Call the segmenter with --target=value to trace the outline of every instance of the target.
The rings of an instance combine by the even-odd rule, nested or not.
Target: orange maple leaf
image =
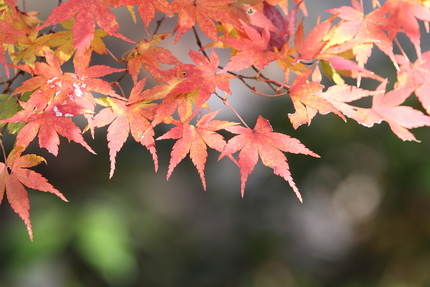
[[[203,115],[201,119],[197,121],[196,126],[178,121],[173,122],[176,126],[161,136],[157,138],[157,140],[168,139],[178,139],[174,145],[171,153],[171,157],[167,174],[167,180],[170,176],[175,168],[185,157],[189,153],[190,157],[198,172],[202,181],[203,188],[206,190],[206,182],[204,173],[204,169],[208,153],[207,152],[207,146],[220,152],[222,152],[226,143],[223,137],[215,131],[222,129],[227,129],[227,128],[237,124],[237,123],[212,119],[218,114],[219,110],[214,112]]]
[[[293,103],[295,110],[295,114],[289,114],[288,116],[294,128],[297,129],[301,125],[305,123],[309,124],[318,111],[321,114],[325,114],[332,112],[336,114],[343,119],[344,119],[343,115],[329,102],[317,94],[325,87],[318,82],[306,82],[312,70],[309,70],[296,77],[289,90],[289,94]]]
[[[151,100],[145,99],[141,97],[141,92],[145,84],[146,77],[137,83],[133,88],[128,101],[112,98],[98,98],[97,101],[100,105],[108,107],[99,112],[94,118],[93,123],[94,127],[102,127],[108,125],[107,136],[111,166],[109,178],[113,176],[115,168],[116,156],[127,139],[130,132],[135,141],[146,147],[152,155],[156,172],[158,169],[158,160],[155,147],[154,138],[154,132],[149,121],[153,119],[157,105],[156,103],[150,103]]]
[[[61,192],[54,188],[44,177],[28,168],[38,165],[41,162],[46,160],[44,158],[33,154],[21,155],[24,149],[24,146],[16,146],[7,157],[5,163],[0,162],[0,204],[5,194],[12,208],[22,219],[26,225],[30,239],[33,240],[32,226],[31,225],[29,211],[30,206],[29,203],[28,194],[24,186],[29,188],[52,193],[56,195],[66,202],[68,201]]]
[[[253,170],[260,156],[263,165],[273,168],[275,174],[280,176],[286,180],[294,191],[299,200],[303,201],[301,195],[292,178],[286,156],[281,152],[310,155],[316,157],[320,156],[307,148],[297,139],[281,133],[274,132],[268,120],[259,116],[254,129],[247,127],[236,126],[226,127],[224,129],[237,135],[229,140],[222,153],[219,158],[220,159],[225,156],[229,156],[240,150],[238,163],[241,175],[241,195],[244,196],[245,184],[249,175]]]

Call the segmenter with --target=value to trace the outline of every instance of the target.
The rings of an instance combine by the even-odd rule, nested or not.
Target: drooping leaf
[[[377,93],[373,97],[372,107],[368,109],[362,108],[358,109],[357,113],[360,118],[363,125],[370,127],[385,120],[389,125],[394,134],[404,141],[418,141],[408,129],[426,126],[430,126],[430,117],[425,115],[420,111],[414,109],[408,106],[400,106],[410,95],[414,89],[406,87],[392,90],[386,93],[385,92],[387,81],[385,81],[377,87]]]
[[[131,92],[130,97],[127,101],[114,98],[98,98],[97,101],[100,105],[107,107],[99,112],[94,118],[93,123],[94,127],[101,127],[109,125],[107,135],[111,166],[109,178],[113,176],[115,170],[116,156],[127,139],[130,133],[136,141],[146,147],[152,155],[156,172],[158,169],[158,160],[155,147],[154,137],[154,133],[149,120],[153,119],[157,105],[156,103],[152,103],[147,99],[139,99],[139,95],[144,88],[146,77],[137,83],[133,88]]]
[[[219,158],[231,155],[239,151],[239,165],[241,177],[241,195],[244,196],[245,185],[249,175],[253,170],[259,158],[261,159],[263,165],[273,168],[275,174],[280,176],[286,180],[294,191],[298,199],[302,202],[302,197],[291,175],[286,156],[281,152],[310,155],[316,157],[320,156],[307,148],[297,139],[291,137],[285,134],[274,132],[268,120],[259,116],[254,129],[238,126],[225,127],[227,131],[237,134],[236,136],[229,140],[222,153]]]
[[[56,195],[67,202],[67,200],[62,193],[49,184],[46,179],[39,174],[29,169],[28,168],[38,165],[40,162],[45,161],[44,158],[33,154],[21,155],[24,149],[24,146],[16,146],[10,153],[5,162],[6,163],[0,162],[0,203],[1,203],[5,194],[9,203],[14,211],[20,216],[26,225],[30,239],[33,240],[33,235],[29,212],[30,205],[29,204],[28,194],[24,186],[29,188],[52,193]]]
[[[220,152],[222,152],[226,143],[224,139],[217,131],[221,129],[226,129],[237,124],[237,123],[212,119],[218,114],[219,110],[203,115],[201,119],[194,125],[177,121],[173,122],[176,126],[157,139],[157,140],[168,139],[178,139],[172,149],[170,162],[167,174],[167,180],[171,175],[176,166],[184,159],[187,154],[190,154],[190,157],[198,172],[202,181],[203,187],[206,191],[206,182],[204,174],[204,170],[208,154],[207,151],[207,146]]]
[[[356,107],[347,103],[353,102],[362,98],[370,96],[374,94],[373,92],[359,88],[355,86],[351,86],[346,84],[338,84],[328,88],[327,91],[319,93],[319,95],[331,103],[335,108],[341,112],[346,116],[355,120],[360,123],[363,121],[360,118],[357,113],[357,107]]]

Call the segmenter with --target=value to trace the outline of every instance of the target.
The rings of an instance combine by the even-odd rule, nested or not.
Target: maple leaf
[[[6,51],[5,47],[2,45],[14,45],[20,42],[24,43],[27,42],[32,42],[28,39],[24,39],[27,37],[25,33],[26,31],[16,30],[12,22],[14,21],[10,18],[8,22],[3,19],[0,19],[0,43],[3,43],[0,46],[0,64],[2,64],[5,70],[7,77],[11,76],[8,68],[6,59],[5,55]]]
[[[21,60],[25,63],[31,66],[36,60],[36,56],[44,57],[46,48],[50,48],[54,49],[54,53],[57,57],[61,64],[68,61],[73,55],[75,51],[72,38],[73,34],[71,30],[73,27],[74,19],[72,18],[67,21],[60,23],[63,28],[69,31],[58,31],[54,33],[45,34],[37,37],[35,40],[29,43],[21,44],[21,49],[13,54],[13,63],[17,64]],[[91,42],[90,46],[92,50],[99,54],[106,54],[107,52],[105,44],[101,38],[108,35],[104,30],[98,29],[94,31],[94,37]]]
[[[186,77],[186,81],[190,82],[197,81],[199,82],[200,87],[208,93],[211,94],[215,91],[216,87],[225,92],[231,95],[229,80],[236,77],[235,75],[224,73],[223,71],[217,72],[219,64],[219,58],[217,54],[212,50],[211,54],[209,59],[204,56],[196,51],[190,50],[189,55],[190,57],[196,65],[190,66],[189,65],[190,69],[184,69],[184,72],[187,73]]]
[[[273,4],[269,4],[266,0],[263,3],[263,8],[262,12],[248,7],[247,14],[249,19],[249,23],[253,26],[261,29],[255,29],[260,32],[267,26],[270,32],[269,48],[275,47],[279,50],[290,38],[296,30],[296,26],[298,10],[301,0],[292,10],[287,12],[285,18],[281,13]]]
[[[209,58],[209,59],[196,51],[190,50],[189,55],[190,57],[196,65],[184,64],[177,67],[184,75],[184,79],[171,90],[170,94],[188,93],[198,89],[196,96],[196,108],[200,107],[208,100],[212,93],[214,93],[217,87],[227,93],[231,94],[229,80],[236,77],[233,75],[227,74],[223,71],[217,72],[219,63],[218,55],[213,50]]]
[[[364,68],[364,62],[363,55],[370,56],[366,54],[363,48],[371,48],[373,44],[363,44],[361,41],[354,39],[341,44],[329,42],[334,38],[331,35],[336,32],[330,30],[333,22],[337,15],[331,17],[327,20],[315,26],[308,34],[305,39],[304,34],[303,19],[300,23],[296,31],[294,42],[297,53],[293,63],[312,63],[316,60],[322,60],[323,66],[326,65],[327,60],[330,64],[330,69],[345,70],[349,72],[349,76],[352,77],[358,78],[358,86],[360,83],[362,75],[363,76],[379,79],[374,77],[374,73]],[[355,52],[358,63],[356,63],[348,59],[344,58],[344,54],[351,50]]]
[[[168,92],[162,103],[160,104],[155,116],[153,123],[155,125],[169,118],[175,111],[178,107],[178,112],[181,122],[188,122],[195,114],[206,102],[215,91],[217,87],[221,90],[227,93],[231,94],[229,80],[236,76],[224,73],[224,71],[217,72],[219,63],[219,59],[216,53],[212,51],[209,59],[195,51],[190,50],[189,56],[197,65],[187,64],[183,64],[164,72],[163,75],[173,79]],[[193,105],[195,105],[194,110],[193,114]]]
[[[38,135],[39,139],[39,146],[47,149],[51,153],[56,156],[58,155],[58,148],[60,141],[58,135],[59,134],[70,140],[80,144],[93,154],[96,154],[90,146],[85,141],[82,136],[81,130],[75,124],[67,114],[64,115],[62,110],[59,110],[57,106],[55,106],[51,109],[47,109],[42,113],[35,113],[29,114],[24,111],[19,112],[11,118],[1,122],[25,122],[27,123],[20,131],[17,136],[17,145],[22,145],[27,147],[32,140]]]
[[[356,56],[358,62],[361,67],[365,64],[370,56],[373,45],[374,44],[391,59],[397,69],[397,64],[394,56],[392,43],[390,39],[383,30],[387,19],[384,17],[385,11],[377,9],[366,15],[364,14],[362,5],[356,0],[352,0],[352,7],[344,6],[337,8],[327,10],[327,12],[334,14],[342,20],[330,35],[327,45],[332,46],[350,41],[354,41],[354,46],[353,51]]]
[[[145,28],[148,27],[155,15],[155,12],[161,12],[170,15],[171,11],[170,10],[169,3],[165,0],[147,0],[143,1],[139,0],[122,0],[114,7],[121,6],[125,6],[123,5],[132,6],[138,4],[138,10],[142,20],[145,25]]]
[[[90,50],[83,54],[79,59],[75,58],[75,73],[63,73],[58,58],[48,49],[45,53],[47,63],[36,62],[34,70],[25,65],[17,66],[37,76],[26,81],[13,93],[22,93],[36,90],[27,102],[20,102],[24,109],[8,119],[1,121],[10,123],[19,122],[28,123],[17,135],[18,144],[27,146],[38,134],[39,138],[39,146],[47,148],[54,156],[58,154],[59,139],[57,133],[84,146],[91,152],[95,153],[84,140],[79,129],[72,121],[71,117],[83,114],[90,123],[94,110],[95,102],[90,90],[104,94],[119,97],[108,83],[95,77],[100,77],[113,72],[122,71],[122,69],[116,69],[102,65],[88,66],[91,54]]]
[[[59,7],[54,8],[48,18],[37,30],[40,30],[49,26],[54,25],[67,20],[75,16],[75,21],[72,29],[73,35],[74,47],[81,52],[84,52],[90,45],[94,37],[95,26],[95,22],[108,34],[129,42],[133,42],[122,35],[116,32],[119,28],[119,26],[112,11],[104,5],[102,1],[96,0],[71,0],[61,3]]]
[[[217,40],[218,33],[215,25],[212,20],[218,21],[223,23],[238,24],[228,13],[229,8],[228,4],[233,3],[233,0],[176,0],[170,3],[170,5],[172,12],[179,13],[178,23],[174,30],[178,32],[174,42],[175,44],[183,34],[194,26],[196,21],[201,29],[207,36],[213,40]]]
[[[402,87],[413,87],[416,95],[428,114],[430,114],[430,98],[429,94],[430,86],[430,51],[428,51],[423,53],[421,59],[417,59],[415,63],[412,63],[406,58],[404,56],[396,55],[396,58],[400,65],[400,70],[398,73],[398,85]]]
[[[160,64],[175,65],[180,65],[181,63],[170,51],[164,48],[160,47],[153,47],[166,38],[171,33],[166,33],[164,34],[158,34],[154,35],[150,41],[145,39],[140,41],[136,44],[136,48],[127,56],[127,69],[132,77],[133,81],[137,83],[137,78],[139,73],[142,66],[160,83],[165,81],[162,73],[160,69]]]
[[[152,155],[156,172],[158,169],[158,160],[155,147],[154,136],[154,132],[149,121],[153,119],[157,105],[156,103],[152,103],[146,99],[142,98],[140,94],[146,82],[146,77],[137,83],[133,88],[130,94],[128,101],[112,98],[98,98],[97,101],[100,105],[108,107],[99,112],[93,119],[93,125],[96,127],[102,127],[108,125],[107,135],[111,167],[109,178],[113,176],[115,168],[116,156],[122,147],[128,137],[129,133],[131,133],[136,142],[140,143],[148,149]]]
[[[241,22],[248,38],[236,37],[232,37],[221,39],[219,40],[233,47],[234,49],[239,50],[239,53],[235,54],[224,68],[223,71],[241,71],[253,65],[259,68],[263,68],[269,63],[276,60],[280,57],[277,53],[268,50],[268,44],[270,39],[270,35],[267,25],[261,35],[253,28],[242,21]]]
[[[249,24],[255,28],[259,28],[263,29],[267,26],[270,32],[273,32],[279,35],[282,35],[283,24],[281,28],[279,23],[282,18],[282,14],[273,6],[268,4],[264,1],[265,2],[252,6],[244,6],[242,7],[247,16],[247,20]],[[264,6],[260,9],[261,4]]]
[[[201,119],[197,121],[196,125],[175,121],[173,122],[176,126],[161,136],[157,138],[157,140],[170,139],[178,139],[174,145],[171,153],[171,157],[167,174],[167,179],[169,179],[176,166],[184,159],[187,154],[190,154],[190,157],[200,176],[204,190],[206,190],[206,182],[204,173],[204,169],[208,153],[207,152],[207,146],[220,152],[222,152],[226,143],[223,137],[215,131],[222,129],[226,129],[237,124],[237,123],[212,119],[221,111],[219,110],[203,115]]]
[[[376,123],[386,121],[389,125],[394,134],[404,141],[418,141],[408,129],[426,126],[430,126],[430,118],[421,112],[408,106],[400,106],[410,95],[414,89],[409,87],[404,87],[384,93],[386,88],[387,80],[386,80],[380,84],[376,90],[378,93],[373,96],[372,107],[368,109],[362,108],[357,109],[357,114],[361,119],[360,123],[368,127],[372,127]]]
[[[318,93],[324,86],[315,81],[311,82],[306,82],[312,70],[309,70],[296,77],[289,90],[289,94],[293,103],[296,113],[288,115],[293,126],[296,130],[301,125],[305,123],[309,125],[316,113],[325,114],[332,112],[336,114],[343,119],[344,119],[343,115],[329,102],[325,99],[319,96]]]
[[[39,174],[27,168],[29,168],[37,165],[42,161],[46,162],[44,158],[33,154],[21,155],[24,149],[24,146],[16,146],[10,153],[4,163],[0,161],[0,203],[1,203],[5,194],[9,203],[14,211],[20,216],[26,225],[30,239],[33,240],[33,235],[29,212],[30,205],[29,204],[28,194],[24,186],[34,189],[55,194],[63,200],[67,202],[67,200],[62,193],[49,184],[46,179]]]
[[[320,23],[313,28],[308,34],[305,39],[304,31],[303,20],[300,22],[295,34],[294,41],[294,45],[298,54],[296,58],[296,62],[299,62],[299,60],[303,60],[307,61],[315,59],[320,53],[326,44],[328,40],[324,40],[333,22],[334,18],[333,16],[327,20]]]
[[[406,34],[414,45],[418,58],[421,58],[420,36],[421,37],[419,24],[417,19],[428,22],[425,25],[428,33],[428,23],[430,20],[430,7],[419,1],[399,1],[387,0],[380,9],[388,14],[386,28],[390,39],[394,39],[398,32],[402,32]]]
[[[294,191],[301,203],[303,201],[301,195],[292,178],[286,156],[281,152],[310,155],[316,157],[320,156],[307,148],[297,139],[281,133],[274,132],[268,120],[259,116],[253,130],[247,127],[235,126],[223,128],[232,133],[238,134],[229,140],[219,158],[231,155],[240,150],[238,164],[240,169],[241,179],[241,195],[244,196],[245,184],[249,175],[253,170],[257,162],[259,157],[264,165],[274,169],[274,174],[278,175],[285,179]]]
[[[327,91],[317,94],[322,97],[331,103],[336,109],[340,111],[346,116],[355,120],[361,124],[362,120],[357,113],[357,107],[351,105],[346,103],[355,101],[365,97],[370,96],[374,94],[374,92],[362,89],[355,86],[351,86],[346,84],[338,84],[328,88]]]

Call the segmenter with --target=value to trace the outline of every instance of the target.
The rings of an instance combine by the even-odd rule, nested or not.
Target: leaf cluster
[[[285,152],[320,157],[296,139],[273,130],[268,119],[258,116],[254,127],[249,126],[229,103],[231,81],[237,81],[249,88],[251,92],[266,98],[285,97],[290,98],[294,111],[287,116],[294,130],[304,124],[310,125],[316,115],[334,113],[344,121],[348,118],[368,127],[385,121],[400,139],[417,141],[410,129],[430,125],[430,98],[426,92],[429,88],[430,51],[421,51],[419,21],[429,30],[430,8],[426,1],[412,0],[388,0],[382,5],[376,0],[371,1],[373,10],[364,14],[363,0],[352,0],[350,5],[326,10],[333,15],[318,23],[306,34],[300,14],[307,15],[305,0],[296,0],[289,6],[288,0],[173,0],[70,0],[59,4],[44,21],[37,18],[37,13],[21,11],[14,0],[0,0],[0,63],[5,68],[4,91],[0,98],[0,119],[1,135],[8,133],[16,135],[16,142],[8,155],[1,141],[4,162],[0,162],[0,203],[5,195],[11,206],[24,221],[32,238],[28,196],[25,187],[53,193],[66,201],[65,197],[39,174],[28,169],[46,160],[35,154],[21,155],[36,137],[40,146],[57,157],[59,150],[60,136],[79,144],[92,153],[96,153],[84,139],[83,133],[89,132],[93,137],[98,128],[106,126],[110,161],[110,178],[114,175],[117,154],[121,150],[129,135],[149,151],[158,171],[157,140],[174,139],[167,178],[188,154],[196,169],[206,190],[205,170],[208,148],[220,152],[219,159],[227,157],[238,166],[241,176],[241,193],[243,197],[247,180],[259,160],[288,182],[301,202],[302,198],[291,174]],[[136,7],[143,26],[149,37],[135,42],[122,35],[113,10],[127,7],[133,20],[137,22]],[[389,58],[398,75],[392,91],[386,91],[387,79],[369,70],[366,65],[376,46]],[[167,37],[174,37],[175,45],[186,32],[195,34],[196,43],[190,46],[189,57],[193,63],[175,57],[171,50],[159,46]],[[209,98],[217,98],[238,117],[236,122],[215,119],[219,111],[209,112]],[[104,38],[110,35],[135,47],[120,57],[115,56],[106,45]],[[411,62],[397,39],[398,33],[404,33],[414,45],[417,61]],[[90,64],[94,53],[110,56],[124,66],[120,69],[105,65]],[[170,33],[156,33],[164,19],[155,19],[157,11],[167,17],[176,17],[176,25]],[[264,69],[270,63],[278,65],[283,73],[282,82],[265,76]],[[426,113],[404,105],[405,100],[413,96],[417,97]],[[363,77],[379,82],[375,91],[359,88]],[[158,84],[145,89],[146,78],[139,77],[143,68]],[[123,92],[121,82],[129,75],[134,85],[129,94]],[[221,49],[229,49],[230,57],[223,67],[217,53]],[[272,92],[260,92],[252,82],[265,82]],[[361,98],[372,98],[371,107],[363,107],[357,104]],[[174,125],[166,133],[157,136],[159,125]],[[22,75],[32,76],[15,87],[14,82]],[[73,62],[73,72],[64,72],[64,63]],[[83,117],[87,124],[82,128],[75,123],[77,117]],[[334,84],[326,89],[322,83],[323,75]],[[121,73],[115,81],[107,81],[106,75]],[[222,129],[233,134],[228,140],[221,134]],[[148,25],[157,22],[155,31],[148,33]],[[202,33],[210,40],[204,46],[201,40]],[[245,76],[244,70],[253,71],[253,76]],[[397,45],[400,54],[395,54],[393,44]],[[356,84],[347,84],[351,78]]]

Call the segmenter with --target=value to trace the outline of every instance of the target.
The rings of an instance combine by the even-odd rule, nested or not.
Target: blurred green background
[[[163,286],[287,287],[291,286],[316,287],[342,286],[351,287],[420,287],[430,286],[430,132],[425,128],[412,131],[422,143],[403,142],[396,137],[385,123],[369,129],[350,121],[346,123],[334,115],[317,116],[310,126],[293,130],[286,115],[294,111],[287,99],[264,99],[247,91],[238,83],[230,100],[251,127],[259,114],[270,120],[275,131],[286,133],[301,140],[307,147],[321,155],[321,159],[287,154],[293,176],[303,195],[304,203],[300,204],[288,184],[259,163],[249,178],[244,198],[240,198],[240,176],[236,166],[226,159],[217,162],[218,153],[210,153],[206,170],[208,190],[203,191],[198,174],[187,157],[177,168],[168,182],[165,178],[173,140],[158,141],[157,148],[160,159],[160,172],[154,173],[150,155],[143,147],[129,140],[118,155],[116,174],[108,181],[109,163],[104,129],[97,131],[95,141],[86,135],[87,142],[98,152],[96,157],[80,146],[62,140],[59,157],[55,158],[33,144],[27,152],[44,156],[49,164],[35,168],[70,200],[66,204],[53,195],[30,190],[31,217],[35,239],[32,243],[28,238],[24,224],[5,202],[0,206],[0,287],[56,287],[107,286],[112,287]],[[369,68],[395,81],[393,66],[377,50]],[[139,36],[132,28],[121,32],[135,40],[145,34],[139,25]],[[231,113],[223,112],[218,118],[235,119]],[[364,86],[374,90],[375,83],[364,81]],[[175,50],[183,58],[189,47],[183,46],[183,51]],[[223,107],[213,102],[212,111]],[[430,46],[426,37],[422,47]],[[313,20],[306,20],[309,28]]]

